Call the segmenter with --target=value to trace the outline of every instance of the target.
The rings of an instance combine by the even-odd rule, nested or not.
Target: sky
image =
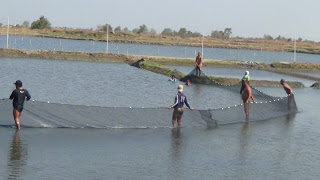
[[[0,19],[0,23],[7,24],[8,18],[12,24],[20,24],[24,21],[32,22],[38,20],[42,15],[48,19],[53,27],[88,28],[96,29],[98,25],[110,24],[114,28],[118,26],[122,28],[126,27],[131,30],[145,24],[148,29],[154,28],[159,34],[165,28],[170,28],[177,31],[181,28],[185,28],[190,31],[208,35],[215,30],[222,31],[226,28],[232,28],[232,37],[257,37],[261,38],[266,34],[270,35],[275,38],[280,35],[287,38],[300,38],[320,42],[320,25],[319,21],[320,15],[320,0],[230,0],[226,1],[220,0],[50,0],[4,0],[1,2]]]

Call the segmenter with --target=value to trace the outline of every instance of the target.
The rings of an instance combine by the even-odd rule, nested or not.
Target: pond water
[[[107,42],[100,42],[81,40],[74,40],[54,38],[19,36],[9,36],[9,48],[32,50],[45,50],[68,51],[94,52],[101,53],[107,52]],[[294,62],[294,53],[290,52],[277,52],[253,50],[222,49],[220,48],[204,48],[203,57],[207,59],[235,60],[248,61],[265,62],[269,63],[274,62]],[[108,48],[109,53],[129,54],[145,56],[160,56],[175,57],[194,58],[197,52],[201,52],[201,47],[173,46],[150,45],[115,43],[109,43]],[[320,55],[297,53],[296,56],[296,62],[301,62],[320,63]],[[7,40],[5,35],[0,35],[0,47],[5,48]]]
[[[294,89],[296,101],[300,112],[293,116],[281,117],[264,121],[219,126],[215,128],[209,128],[204,125],[196,127],[185,127],[180,129],[162,128],[146,128],[103,129],[85,128],[80,129],[64,128],[24,128],[17,132],[14,128],[0,127],[0,159],[0,177],[7,179],[267,179],[317,179],[320,174],[319,168],[320,160],[320,130],[320,114],[318,110],[319,90],[308,88]],[[38,101],[48,101],[80,105],[85,105],[149,107],[166,107],[171,104],[176,93],[176,87],[180,82],[173,83],[168,81],[167,77],[129,66],[125,64],[66,61],[0,58],[1,97],[7,98],[14,88],[13,83],[17,79],[21,79],[33,98]],[[208,107],[217,107],[237,101],[232,97],[226,98],[230,93],[211,86],[199,85],[192,85],[185,88],[185,92],[188,96],[193,107],[200,109]],[[285,96],[283,88],[260,88],[266,93],[278,96]],[[259,72],[254,72],[255,76],[260,77]],[[166,122],[171,126],[171,119]]]

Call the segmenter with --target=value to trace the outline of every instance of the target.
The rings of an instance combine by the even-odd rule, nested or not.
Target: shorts
[[[23,106],[13,106],[15,110],[20,111],[18,112],[22,112],[23,108]]]
[[[174,110],[173,114],[175,114],[182,115],[184,110],[182,109],[184,108],[174,108]]]

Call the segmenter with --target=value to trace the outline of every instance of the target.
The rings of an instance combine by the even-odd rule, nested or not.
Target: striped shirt
[[[188,108],[190,108],[190,107],[188,103],[187,98],[184,94],[179,92],[176,96],[175,99],[174,104],[170,107],[175,108],[182,108],[184,105],[185,103]]]

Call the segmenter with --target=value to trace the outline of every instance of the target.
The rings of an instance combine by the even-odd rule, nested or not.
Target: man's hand
[[[169,106],[168,109],[171,109],[173,107]]]

